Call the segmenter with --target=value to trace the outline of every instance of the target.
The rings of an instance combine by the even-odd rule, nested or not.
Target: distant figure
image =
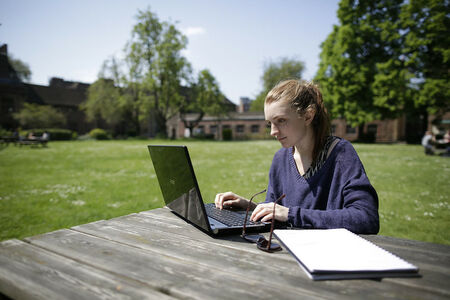
[[[44,131],[44,132],[40,138],[40,144],[41,142],[42,146],[46,146],[45,147],[47,146],[47,142],[48,142],[50,138],[50,134],[46,131]]]
[[[42,140],[40,141],[48,141],[50,137],[49,133],[46,131],[44,131],[44,132],[40,139]]]
[[[28,140],[36,140],[37,138],[34,134],[34,132],[30,132],[27,137]]]
[[[444,135],[444,138],[443,136],[446,151],[441,155],[445,156],[450,157],[450,129],[448,129]]]
[[[449,144],[450,142],[450,129],[448,129],[444,135],[444,139],[447,144]]]
[[[19,130],[17,129],[13,132],[12,136],[14,140],[19,140]]]
[[[424,148],[425,154],[428,155],[433,155],[434,153],[433,139],[433,135],[431,131],[426,131],[425,134],[422,139],[421,143]]]

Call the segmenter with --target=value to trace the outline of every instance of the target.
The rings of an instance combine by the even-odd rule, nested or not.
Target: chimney
[[[7,44],[4,44],[0,46],[0,55],[8,56],[7,55]]]
[[[238,108],[238,112],[241,113],[248,112],[250,108],[250,106],[251,100],[247,97],[240,97],[240,100]]]

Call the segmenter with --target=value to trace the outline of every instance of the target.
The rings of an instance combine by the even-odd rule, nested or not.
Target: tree
[[[101,120],[103,120],[110,125],[114,126],[123,120],[123,113],[118,103],[120,95],[118,87],[116,87],[112,79],[100,78],[89,87],[88,91],[87,102],[82,103],[81,107],[86,113],[87,119],[90,121],[96,121],[97,124]]]
[[[296,59],[284,57],[274,62],[265,63],[264,68],[264,72],[261,78],[263,84],[263,88],[256,98],[251,104],[251,111],[264,111],[264,101],[267,94],[276,84],[283,80],[295,78],[296,79],[300,79],[304,70],[304,63]]]
[[[425,130],[427,123],[427,113],[445,112],[449,110],[449,61],[450,57],[448,32],[449,28],[448,10],[449,12],[449,0],[389,0],[367,1],[343,0],[339,5],[338,16],[340,24],[335,26],[322,45],[321,60],[316,80],[320,83],[326,103],[334,117],[343,117],[354,126],[360,126],[360,135],[365,122],[376,119],[393,118],[405,113],[409,115],[421,114],[423,122],[422,130]]]
[[[16,59],[9,55],[8,60],[10,64],[15,71],[18,77],[21,81],[30,82],[32,73],[28,64],[24,62],[19,59]]]
[[[333,117],[343,117],[354,126],[360,126],[359,135],[363,133],[362,129],[365,123],[380,118],[393,116],[404,107],[406,99],[398,97],[408,78],[407,74],[401,71],[397,74],[391,73],[392,67],[397,67],[399,55],[398,50],[402,42],[397,29],[398,27],[401,0],[358,1],[352,0],[344,0],[339,3],[338,16],[340,25],[334,25],[333,30],[321,46],[322,50],[318,74],[315,79],[319,81],[327,106]],[[380,93],[381,89],[390,91],[387,93]],[[395,81],[390,81],[393,74]]]
[[[141,125],[152,117],[156,122],[158,135],[167,136],[166,123],[169,118],[177,113],[184,100],[181,83],[190,84],[191,67],[186,59],[180,54],[187,44],[187,38],[176,29],[175,24],[160,21],[154,13],[148,10],[138,12],[137,23],[133,28],[131,37],[124,50],[125,57],[122,62],[113,57],[104,63],[97,82],[89,90],[88,100],[83,106],[87,113],[89,118],[94,119],[101,117],[109,124],[115,126],[121,123],[128,135],[131,131],[138,136],[141,132]]]
[[[126,101],[132,109],[133,118],[152,113],[156,119],[157,131],[162,135],[167,136],[166,124],[167,120],[178,112],[179,105],[183,100],[181,93],[181,81],[189,82],[191,71],[190,65],[180,52],[187,46],[187,39],[181,32],[176,29],[175,25],[167,22],[160,22],[156,15],[149,10],[139,12],[137,17],[138,23],[133,27],[132,37],[126,48],[126,60],[128,67],[127,88],[125,96]]]
[[[435,114],[439,116],[446,112],[450,111],[450,47],[450,37],[448,33],[450,32],[450,20],[448,16],[450,9],[450,4],[448,0],[412,0],[406,2],[402,9],[401,18],[402,25],[401,29],[404,34],[404,46],[402,53],[405,59],[405,64],[408,70],[412,75],[411,88],[411,92],[413,100],[413,106],[419,115],[422,122],[422,133],[425,133],[428,123],[428,114]]]
[[[191,137],[194,129],[203,118],[205,114],[219,117],[225,113],[226,109],[224,103],[225,98],[221,92],[218,84],[214,76],[206,69],[205,69],[198,73],[198,78],[196,83],[192,84],[189,90],[188,95],[183,102],[180,108],[180,117],[184,123],[185,127],[189,129],[190,135]],[[186,113],[197,113],[197,117],[191,121],[186,118]]]
[[[119,61],[114,56],[109,59],[105,60],[99,73],[98,78],[89,88],[87,100],[80,105],[80,108],[86,112],[87,119],[96,123],[96,127],[100,127],[99,125],[103,121],[113,128],[113,134],[116,135],[122,134],[126,135],[130,134],[134,135],[137,133],[135,121],[131,116],[131,110],[125,94],[129,87],[125,84]]]
[[[54,128],[63,127],[66,123],[66,119],[63,113],[60,112],[51,106],[45,105],[41,105],[28,103],[24,103],[24,107],[17,113],[14,113],[13,116],[19,123],[24,129],[39,128]]]

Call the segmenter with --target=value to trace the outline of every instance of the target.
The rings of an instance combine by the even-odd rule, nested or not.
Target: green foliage
[[[320,84],[327,105],[333,117],[343,117],[354,127],[376,119],[395,115],[398,108],[403,108],[404,103],[398,97],[398,85],[404,83],[405,74],[391,74],[391,67],[396,64],[390,60],[397,59],[394,52],[400,45],[399,35],[396,30],[399,18],[401,0],[361,1],[344,0],[339,3],[338,15],[340,26],[335,25],[332,31],[322,45],[321,60],[318,73],[316,77]],[[393,75],[395,80],[391,81]]]
[[[402,25],[401,29],[405,32],[404,37],[404,47],[402,50],[408,69],[413,75],[414,81],[413,98],[414,106],[418,109],[426,109],[428,113],[438,114],[442,114],[450,110],[450,39],[449,33],[450,29],[450,23],[448,15],[450,10],[450,5],[448,0],[412,0],[406,2],[402,9],[401,18]]]
[[[26,137],[29,133],[33,133],[36,136],[42,136],[42,134],[46,131],[49,133],[51,142],[52,141],[57,141],[55,140],[61,141],[65,140],[65,141],[73,139],[77,137],[77,132],[66,129],[56,128],[39,128],[37,129],[31,129],[25,130],[20,132],[20,135]]]
[[[205,114],[220,117],[226,114],[227,110],[225,104],[225,97],[221,92],[218,84],[214,76],[206,68],[205,70],[200,71],[196,82],[191,85],[188,97],[184,98],[184,100],[181,104],[179,111],[180,113],[180,117],[183,121],[185,125],[190,131],[191,137],[193,128],[202,120]],[[191,112],[198,113],[197,119],[191,120],[186,120],[186,114]]]
[[[18,113],[14,113],[13,116],[20,124],[24,128],[40,128],[63,127],[66,123],[66,119],[63,113],[59,112],[58,110],[51,106],[47,105],[41,105],[29,103],[24,103],[23,108]]]
[[[16,59],[9,55],[8,60],[10,64],[15,71],[18,77],[21,81],[30,82],[32,73],[28,64],[24,62],[19,59]]]
[[[92,129],[89,133],[90,134],[88,135],[97,140],[108,140],[109,138],[109,136],[105,130],[98,128],[94,128],[96,129]]]
[[[25,237],[103,219],[108,219],[164,206],[161,193],[147,149],[148,141],[72,141],[54,143],[48,148],[5,147],[0,153],[0,240]],[[410,145],[383,145],[355,144],[355,148],[363,163],[366,171],[379,196],[379,207],[381,227],[380,235],[384,235],[446,244],[450,244],[450,234],[447,229],[450,225],[450,188],[448,184],[450,173],[450,159],[443,157],[424,155],[422,146]],[[184,140],[184,144],[188,146],[203,198],[207,202],[213,202],[216,193],[231,190],[243,196],[248,197],[267,186],[268,174],[273,156],[280,146],[277,141],[248,141],[242,142],[192,141]],[[151,140],[152,144],[180,144],[174,141]],[[256,202],[265,200],[263,195]]]
[[[181,51],[186,48],[187,38],[172,23],[160,21],[156,14],[149,9],[143,11],[139,11],[136,18],[137,22],[133,28],[132,35],[125,48],[124,53],[125,58],[121,61],[113,57],[105,61],[99,74],[99,78],[89,89],[88,101],[82,105],[90,120],[102,119],[115,128],[115,135],[127,135],[131,133],[138,136],[141,134],[141,126],[147,123],[150,115],[157,124],[158,136],[166,136],[166,123],[168,119],[177,113],[185,100],[181,92],[181,82],[190,83],[191,67],[187,60],[181,55]]]
[[[0,137],[7,137],[12,136],[12,132],[5,129],[1,127],[0,128]]]
[[[339,25],[335,25],[332,32],[322,44],[321,61],[316,78],[320,83],[325,100],[333,117],[343,117],[354,127],[376,119],[393,118],[405,113],[420,114],[425,126],[427,125],[427,113],[443,113],[450,110],[450,93],[449,66],[450,52],[447,47],[450,43],[448,14],[449,6],[448,1],[436,0],[390,0],[368,1],[344,0],[340,2],[338,11]]]
[[[169,118],[177,113],[180,104],[183,100],[181,93],[181,80],[189,81],[191,70],[190,66],[186,59],[181,55],[181,51],[186,48],[187,39],[173,24],[166,22],[161,22],[154,13],[148,9],[144,11],[139,11],[137,17],[138,23],[133,27],[131,40],[127,44],[125,61],[129,68],[126,78],[127,87],[126,102],[132,109],[133,116],[147,117],[149,112],[153,110],[159,133],[166,135],[166,123]]]
[[[263,83],[263,89],[258,95],[255,100],[251,104],[251,111],[264,111],[264,101],[267,94],[276,84],[283,80],[290,79],[300,79],[305,67],[303,62],[294,58],[283,57],[277,61],[273,62],[266,62],[264,66],[264,72],[261,79]]]
[[[86,113],[87,119],[90,121],[99,121],[102,119],[111,125],[115,125],[123,120],[123,109],[118,104],[117,106],[120,95],[119,90],[114,84],[113,80],[103,78],[99,78],[88,88],[88,96],[86,102],[82,103],[81,107]]]

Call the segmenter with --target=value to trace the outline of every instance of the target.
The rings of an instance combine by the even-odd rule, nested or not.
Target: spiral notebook
[[[296,259],[299,264],[311,279],[316,280],[349,279],[371,278],[394,277],[415,277],[419,276],[417,267],[357,235],[345,229],[330,229],[322,230],[318,229],[304,230],[274,230],[274,233],[278,239]]]

